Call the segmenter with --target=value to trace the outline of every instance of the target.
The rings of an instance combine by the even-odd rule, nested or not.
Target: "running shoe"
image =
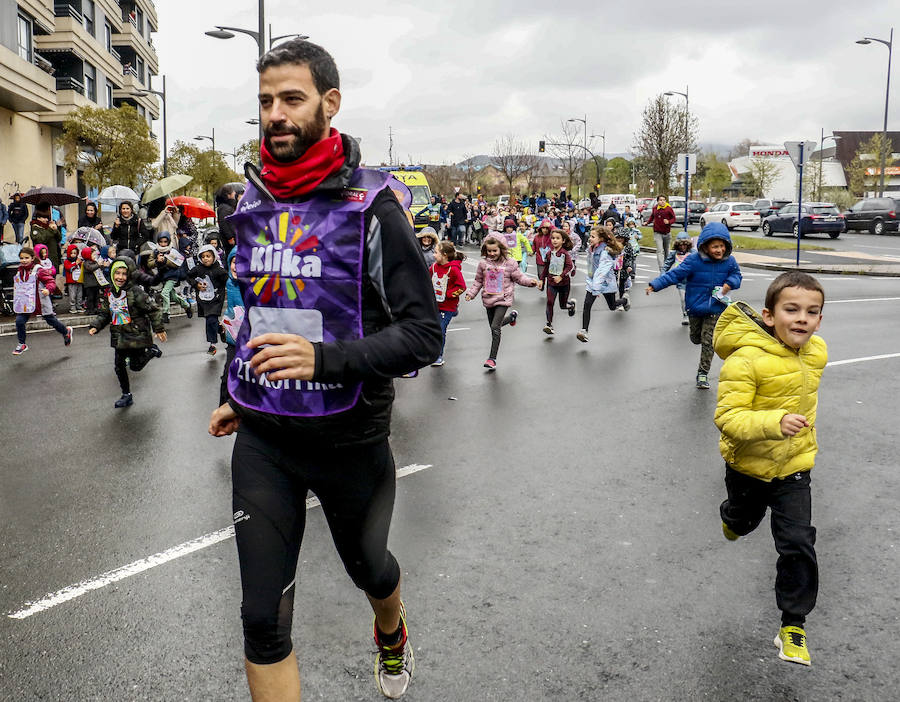
[[[683,326],[688,326],[690,323],[688,318],[687,315],[684,315],[681,324]]]
[[[739,539],[740,535],[734,532],[728,525],[723,522],[722,525],[722,530],[724,535],[727,540],[731,541],[735,541]]]
[[[583,329],[578,332],[576,336],[578,340],[585,343],[589,341],[588,330]]]
[[[699,389],[710,389],[710,385],[709,383],[707,374],[702,373],[698,373],[696,379],[696,387]]]
[[[26,344],[18,344],[15,348],[12,353],[14,355],[20,355],[29,349]]]
[[[211,356],[215,356],[217,352],[217,348],[215,345],[211,344],[210,345],[207,351],[207,353]]]
[[[512,310],[509,314],[509,326],[515,326],[517,322],[518,313],[517,310]]]
[[[131,393],[123,393],[121,397],[114,403],[114,408],[124,408],[133,405],[133,397]]]
[[[483,367],[487,368],[490,372],[496,370],[496,361],[493,359],[488,359],[484,362]]]
[[[415,665],[413,651],[408,639],[408,634],[404,606],[401,602],[400,609],[400,619],[401,637],[399,642],[392,646],[384,645],[379,642],[379,633],[377,627],[373,622],[373,627],[375,643],[379,650],[376,655],[374,672],[377,689],[386,697],[390,699],[396,699],[402,696],[407,690],[413,674]]]
[[[189,304],[184,307],[184,308],[187,318],[190,319],[192,318],[194,313],[193,310],[192,306]]]
[[[572,318],[575,314],[576,308],[575,302],[570,300],[567,304],[568,315]]]
[[[431,365],[433,367],[440,367],[444,365],[444,361],[442,357],[438,357]]]
[[[152,344],[149,348],[149,354],[156,358],[161,358],[163,354],[162,350],[156,344]]]
[[[64,336],[64,346],[70,346],[72,341],[73,335],[73,327],[66,327],[66,333]]]
[[[552,335],[555,333],[553,328],[551,324],[549,322],[544,326],[543,331],[545,334]]]
[[[630,310],[631,306],[630,299],[628,295],[626,294],[622,299],[622,307],[626,312]]]
[[[170,322],[169,314],[167,313],[166,313],[162,315],[162,322],[165,324],[169,324]]]
[[[807,636],[802,628],[794,626],[782,626],[774,640],[774,644],[779,648],[778,658],[786,661],[798,663],[802,665],[811,666],[810,654],[807,645]]]

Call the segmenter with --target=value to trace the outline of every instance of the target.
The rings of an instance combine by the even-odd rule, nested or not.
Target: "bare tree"
[[[778,162],[772,159],[764,158],[754,158],[750,160],[750,164],[745,186],[745,190],[750,190],[749,194],[758,197],[764,197],[778,177],[780,168]]]
[[[515,192],[515,181],[526,176],[537,167],[538,158],[530,152],[526,144],[510,134],[495,142],[492,156],[494,165],[503,175],[509,186],[508,194],[512,196]]]
[[[658,192],[663,194],[667,191],[672,171],[679,153],[689,153],[695,151],[698,122],[697,117],[688,116],[685,105],[668,101],[664,94],[659,94],[648,103],[643,112],[640,130],[635,136],[634,149],[637,154],[643,157],[649,176],[659,184]]]
[[[545,139],[548,151],[559,160],[567,177],[567,192],[571,193],[575,175],[581,167],[587,156],[578,137],[579,126],[567,121],[561,121],[561,135],[546,135]]]
[[[451,165],[443,164],[441,165],[432,165],[424,167],[424,172],[431,188],[432,193],[436,195],[442,195],[448,197],[453,197],[451,192],[459,181],[458,174],[456,168]]]
[[[455,166],[459,173],[461,182],[465,193],[469,195],[474,194],[479,173],[473,166],[474,155],[467,153],[463,155],[463,160]]]

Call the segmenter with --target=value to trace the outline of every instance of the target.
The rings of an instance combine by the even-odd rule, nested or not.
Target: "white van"
[[[619,212],[623,211],[625,206],[628,205],[633,213],[637,213],[637,203],[634,194],[601,194],[599,200],[600,204],[603,209],[608,209],[610,203],[614,202]]]

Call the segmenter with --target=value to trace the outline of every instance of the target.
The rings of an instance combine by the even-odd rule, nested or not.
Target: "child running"
[[[617,273],[620,308],[627,312],[631,307],[629,291],[635,276],[635,255],[628,232],[622,227],[616,227],[614,236],[623,250],[617,260]]]
[[[456,250],[454,244],[448,240],[443,240],[437,246],[434,253],[435,262],[430,267],[432,283],[438,305],[442,334],[442,341],[441,354],[431,365],[438,368],[444,364],[443,356],[447,329],[452,319],[458,314],[459,298],[466,290],[466,284],[461,269],[461,261],[466,259],[465,254]]]
[[[693,243],[690,235],[683,231],[677,235],[677,236],[670,251],[666,257],[663,267],[663,272],[667,272],[672,269],[678,267],[693,250]],[[685,326],[689,325],[689,321],[685,304],[685,289],[686,285],[683,281],[676,284],[680,298],[682,314],[682,320],[681,324]]]
[[[582,328],[576,336],[581,342],[589,342],[588,328],[590,324],[592,307],[597,297],[602,295],[611,311],[615,311],[620,303],[615,299],[618,287],[615,268],[616,259],[621,252],[621,247],[616,239],[605,227],[595,226],[590,232],[587,259],[588,267],[585,286],[586,290],[582,315]]]
[[[491,329],[492,341],[490,355],[483,365],[490,371],[496,370],[496,360],[501,338],[501,328],[506,325],[515,326],[518,313],[514,310],[506,314],[514,300],[515,283],[528,287],[538,287],[538,281],[525,275],[510,257],[504,241],[498,235],[490,235],[484,239],[481,250],[482,259],[479,261],[473,286],[466,294],[466,300],[471,301],[480,291]]]
[[[547,299],[546,312],[546,324],[543,329],[544,333],[551,335],[555,333],[552,325],[556,301],[558,297],[560,309],[567,309],[569,316],[574,316],[575,310],[574,301],[568,301],[571,285],[571,275],[574,269],[574,262],[570,252],[574,246],[565,231],[558,229],[553,229],[551,233],[551,249],[545,260],[544,273],[541,282],[542,287],[546,286]]]
[[[540,223],[534,236],[532,242],[533,251],[535,258],[538,277],[539,281],[544,281],[544,272],[547,258],[551,250],[551,233],[553,226],[549,219],[544,218]]]
[[[102,299],[100,312],[90,325],[89,334],[93,336],[109,324],[111,337],[110,344],[115,349],[114,366],[122,394],[114,404],[114,408],[124,408],[132,405],[133,401],[128,374],[128,369],[136,372],[142,370],[151,359],[162,357],[162,351],[153,343],[152,334],[165,343],[167,339],[160,309],[140,285],[135,284],[130,280],[136,266],[132,259],[125,256],[115,259],[110,268],[111,284]]]
[[[798,270],[780,274],[768,288],[761,317],[742,301],[728,306],[715,326],[714,349],[724,361],[720,375],[715,423],[721,432],[719,447],[725,462],[726,499],[720,506],[723,533],[731,542],[754,531],[770,508],[771,528],[777,553],[775,588],[776,603],[781,612],[781,627],[774,641],[780,659],[810,666],[804,620],[817,603],[818,569],[815,551],[816,530],[811,524],[810,474],[817,451],[815,428],[818,385],[828,358],[825,340],[812,334],[820,328],[825,297],[823,288],[815,278]]]
[[[713,331],[719,316],[726,306],[722,299],[731,291],[740,287],[742,279],[738,263],[731,254],[732,246],[729,233],[725,225],[719,222],[712,222],[704,227],[698,239],[698,251],[688,255],[680,265],[650,281],[646,289],[646,295],[658,291],[670,285],[685,282],[685,303],[689,321],[691,343],[702,345],[695,386],[699,389],[709,389],[708,374],[710,369],[713,351]]]
[[[217,353],[216,343],[218,339],[219,317],[223,307],[227,274],[220,264],[215,247],[206,243],[200,248],[198,256],[200,263],[192,268],[187,274],[187,280],[191,286],[197,290],[197,300],[198,316],[205,317],[205,329],[206,339],[209,344],[207,352],[211,357]]]
[[[20,355],[29,349],[26,343],[26,325],[30,317],[39,310],[45,322],[62,335],[66,347],[72,343],[73,328],[65,326],[57,319],[50,296],[57,291],[52,265],[48,268],[38,263],[33,249],[29,247],[22,247],[19,253],[20,264],[13,280],[13,308],[16,315],[15,323],[18,344],[13,351],[13,355]]]

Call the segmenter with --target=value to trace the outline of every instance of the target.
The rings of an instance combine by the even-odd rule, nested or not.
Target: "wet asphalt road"
[[[779,662],[772,640],[780,623],[773,592],[775,554],[767,523],[735,544],[722,539],[717,509],[725,493],[712,416],[716,395],[692,387],[698,352],[687,340],[674,290],[636,299],[629,314],[595,310],[590,344],[577,342],[578,319],[557,318],[558,336],[542,335],[543,297],[533,290],[518,290],[519,325],[505,329],[496,374],[483,372],[490,335],[480,302],[465,303],[449,334],[445,368],[424,370],[415,380],[398,380],[392,443],[398,467],[430,465],[399,480],[391,546],[402,566],[417,671],[407,700],[884,700],[900,685],[900,597],[897,592],[900,485],[896,456],[899,357],[851,363],[827,368],[820,391],[819,460],[812,476],[821,576],[819,604],[807,622],[813,668]],[[230,525],[230,439],[212,439],[205,431],[216,398],[222,357],[207,358],[201,323],[175,320],[164,356],[132,379],[136,405],[125,411],[111,408],[118,394],[107,335],[92,339],[81,329],[69,351],[53,333],[30,335],[28,353],[13,359],[14,337],[0,338],[0,435],[4,528],[0,534],[0,612],[14,613],[43,596]],[[245,700],[236,555],[233,539],[227,539],[22,619],[0,616],[0,700]],[[343,572],[319,509],[311,508],[302,552],[294,631],[306,700],[375,700],[370,609]],[[897,279],[822,276],[829,299],[822,328],[832,362],[900,352],[900,305]],[[741,297],[758,306],[773,272],[747,270]],[[643,287],[656,258],[641,256],[638,288]],[[475,261],[463,265],[470,281]],[[583,285],[576,287],[580,315]]]

